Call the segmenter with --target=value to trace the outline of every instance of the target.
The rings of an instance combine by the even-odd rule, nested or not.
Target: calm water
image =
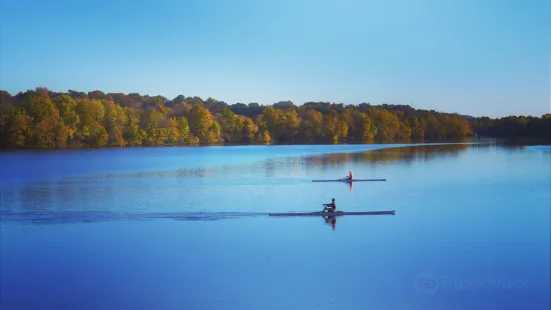
[[[6,309],[416,309],[549,309],[551,165],[550,147],[511,147],[463,144],[422,146],[386,145],[275,146],[119,149],[1,153],[0,309]],[[340,217],[334,226],[319,217],[270,218],[265,213],[318,210],[335,196],[339,210],[396,210],[396,215]],[[332,179],[345,176],[352,169],[356,178],[386,178],[387,182],[366,182],[349,185],[338,183],[312,183],[311,179]]]

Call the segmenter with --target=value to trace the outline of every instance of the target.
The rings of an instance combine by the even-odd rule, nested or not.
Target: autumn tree
[[[111,101],[105,101],[104,106],[105,114],[103,122],[108,135],[108,144],[110,145],[123,147],[127,144],[124,135],[128,121],[127,115],[122,107],[118,105]]]
[[[108,145],[109,137],[108,133],[102,123],[105,115],[105,111],[102,102],[98,100],[78,99],[76,110],[80,120],[78,127],[79,131],[79,140],[84,144],[89,146],[102,147]]]
[[[67,94],[61,94],[54,99],[54,103],[58,109],[61,117],[66,128],[67,132],[67,144],[72,144],[78,129],[78,125],[80,122],[79,116],[76,111],[77,104],[73,98]]]
[[[256,103],[238,103],[230,105],[212,98],[188,97],[180,95],[171,100],[161,96],[141,95],[137,93],[107,93],[97,90],[87,93],[71,90],[65,93],[53,92],[42,87],[13,95],[0,90],[0,146],[5,147],[35,147],[92,146],[185,145],[228,143],[300,143],[374,141],[394,141],[404,139],[425,140],[437,140],[454,139],[474,135],[482,136],[551,138],[551,115],[535,116],[513,116],[501,118],[475,117],[462,116],[457,114],[415,109],[409,106],[384,104],[375,106],[365,102],[358,105],[324,102],[307,102],[299,107],[290,101],[281,101],[269,106],[263,106]]]
[[[220,129],[220,125],[214,121],[210,112],[205,108],[199,105],[195,105],[191,110],[189,122],[192,133],[198,138],[200,143],[209,144],[213,144],[219,142]]]
[[[67,130],[60,115],[58,108],[53,103],[49,96],[42,92],[38,92],[29,97],[30,102],[31,116],[32,118],[30,126],[33,133],[33,140],[34,144],[40,147],[49,148],[65,146],[66,141],[68,134]]]

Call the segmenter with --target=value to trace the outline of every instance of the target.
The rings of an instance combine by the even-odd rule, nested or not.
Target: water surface
[[[508,147],[492,144],[423,145],[385,145],[275,146],[120,149],[40,152],[1,152],[2,170],[0,256],[0,309],[368,309],[549,309],[549,241],[551,153],[548,147]],[[359,211],[396,210],[396,215],[339,217],[334,225],[320,217],[270,218],[266,212],[314,211],[335,197],[339,209]],[[311,179],[332,179],[346,176],[350,169],[357,178],[386,178],[387,182],[339,183],[312,183]]]

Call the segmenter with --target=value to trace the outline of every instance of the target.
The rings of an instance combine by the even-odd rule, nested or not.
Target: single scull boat
[[[362,212],[350,211],[346,212],[346,211],[327,212],[321,211],[313,212],[309,212],[297,213],[299,212],[291,213],[269,213],[269,216],[332,216],[355,215],[395,215],[395,209],[390,211],[368,211]]]
[[[312,180],[312,182],[356,182],[373,181],[386,181],[386,179],[351,179],[353,180],[348,179],[345,179],[341,180]]]

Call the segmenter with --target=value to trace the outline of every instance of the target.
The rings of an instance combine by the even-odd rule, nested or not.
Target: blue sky
[[[482,116],[532,115],[539,116],[551,110],[550,93],[551,5],[549,0],[518,1],[514,0],[316,0],[292,1],[287,0],[117,1],[4,0],[0,2],[0,89],[15,93],[40,86],[56,91],[78,90],[82,91],[101,90],[105,92],[135,92],[172,98],[178,95],[210,97],[232,104],[237,102],[269,104],[287,99],[299,104],[309,101],[341,102],[346,104],[371,103],[409,104],[419,108]]]

